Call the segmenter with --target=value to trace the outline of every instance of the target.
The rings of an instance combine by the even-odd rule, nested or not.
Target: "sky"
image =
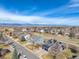
[[[64,25],[74,25],[79,26],[79,0],[0,0],[0,23],[19,23],[26,24],[24,23],[37,24],[49,24]]]

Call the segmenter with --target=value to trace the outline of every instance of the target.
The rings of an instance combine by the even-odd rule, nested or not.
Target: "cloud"
[[[70,6],[68,7],[79,7],[79,0],[71,0],[70,2]]]
[[[25,10],[21,12],[20,13],[24,15],[31,15],[36,9],[37,11],[37,7],[36,6],[31,8],[30,6],[29,9]]]
[[[63,25],[75,25],[73,26],[78,25],[79,25],[79,18],[73,18],[75,17],[70,18],[66,18],[68,17],[64,18],[57,17],[53,18],[55,17],[51,18],[45,17],[39,20],[40,21],[36,20],[38,21],[33,21],[33,25],[34,23],[37,24],[50,24]]]
[[[79,3],[79,0],[72,0],[69,2],[74,3]]]
[[[62,6],[58,8],[54,9],[50,9],[46,11],[41,12],[43,11],[35,13],[32,15],[44,16],[45,16],[56,13],[61,11],[62,10],[66,9],[67,5],[63,5],[65,6]]]
[[[68,4],[67,2],[67,4],[55,9],[51,9],[46,11],[40,12],[38,12],[32,15],[45,16],[51,16],[49,17],[53,16],[52,17],[56,15],[56,17],[72,17],[72,15],[74,15],[73,17],[75,17],[75,15],[73,14],[78,13],[79,13],[79,0],[70,0]]]
[[[0,9],[0,21],[5,22],[5,23],[10,21],[11,22],[11,21],[15,21],[16,23],[21,22],[21,23],[32,23],[32,24],[57,24],[57,25],[60,25],[61,24],[61,25],[79,25],[79,17],[78,18],[75,18],[75,17],[67,17],[65,18],[65,17],[46,17],[46,16],[36,16],[36,15],[30,15],[29,17],[28,15],[15,14],[8,11],[7,11],[8,10]],[[60,12],[62,9],[61,8],[59,8],[59,11],[57,13]],[[63,13],[65,13],[62,11]],[[63,9],[63,10],[65,10]],[[55,10],[54,11],[55,11]],[[57,10],[56,10],[57,11]],[[47,14],[48,14],[48,13]],[[1,20],[2,19],[2,20]],[[6,21],[7,20],[7,21]]]
[[[73,4],[68,7],[79,7],[79,3],[77,4]]]
[[[10,13],[10,12],[2,10],[0,10],[0,16],[1,22],[2,20],[6,22],[10,21],[19,21],[16,23],[20,22],[27,23],[31,23],[35,24],[33,23],[44,24],[64,24],[65,21],[66,23],[66,19],[60,18],[51,18],[38,16],[32,16],[34,15],[29,16],[19,15]],[[6,21],[6,20],[7,20],[8,21]]]
[[[7,11],[1,10],[0,11],[0,19],[6,19],[18,21],[22,21],[25,22],[23,21],[28,22],[32,22],[30,21],[41,19],[39,17],[35,16],[27,16],[21,15],[13,14]]]

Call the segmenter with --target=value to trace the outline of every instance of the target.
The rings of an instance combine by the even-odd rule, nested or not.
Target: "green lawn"
[[[26,44],[28,42],[26,41],[18,41],[22,44]]]
[[[11,52],[9,53],[7,53],[4,57],[4,59],[11,59],[11,54],[12,56]],[[0,48],[9,48],[9,46],[8,45],[0,44]]]
[[[12,53],[11,52],[7,54],[6,54],[4,58],[5,59],[12,59]]]
[[[5,48],[10,47],[8,45],[0,44],[0,48]]]
[[[52,55],[48,54],[45,54],[41,56],[43,57],[41,58],[46,59],[54,59]]]
[[[72,57],[73,54],[70,49],[65,49],[67,50],[63,50],[65,51],[63,52],[66,57],[68,58]]]

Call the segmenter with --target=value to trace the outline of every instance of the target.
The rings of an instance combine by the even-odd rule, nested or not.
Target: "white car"
[[[23,58],[26,59],[27,59],[26,55],[23,55]]]

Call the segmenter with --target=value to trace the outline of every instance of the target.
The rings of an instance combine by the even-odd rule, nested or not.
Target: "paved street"
[[[10,41],[15,42],[11,45],[14,46],[12,45],[16,46],[17,51],[21,53],[23,54],[21,55],[26,55],[27,57],[27,59],[39,59],[39,57],[27,50],[22,46],[20,45],[16,42],[12,40],[10,40],[12,39],[4,35],[5,39]]]

